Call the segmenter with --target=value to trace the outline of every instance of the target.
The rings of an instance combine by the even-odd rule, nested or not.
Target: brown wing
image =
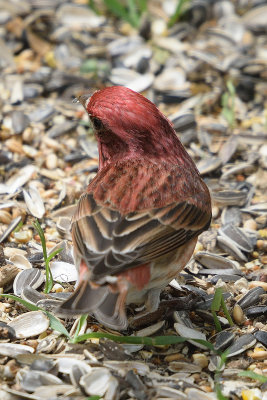
[[[91,193],[85,193],[81,198],[72,225],[72,233],[77,255],[84,260],[91,271],[91,280],[100,281],[104,276],[116,274],[126,269],[154,261],[166,254],[183,245],[208,227],[210,220],[210,214],[188,201],[176,202],[164,207],[143,211],[133,212],[123,215],[118,211],[111,210],[103,205],[97,205]]]

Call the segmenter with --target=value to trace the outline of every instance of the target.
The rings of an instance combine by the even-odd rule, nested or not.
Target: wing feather
[[[79,200],[83,203],[89,202],[90,207],[83,204],[78,207],[79,217],[74,218],[72,226],[72,232],[79,254],[85,261],[92,273],[91,278],[96,281],[107,275],[112,275],[129,268],[132,268],[141,264],[154,261],[180,247],[203,231],[209,222],[210,216],[200,208],[193,204],[185,201],[145,212],[130,213],[132,215],[122,215],[117,211],[112,211],[103,206],[92,207],[93,202],[91,198],[93,194],[88,193]],[[86,210],[86,215],[81,215],[81,210]],[[89,213],[89,209],[93,210]]]

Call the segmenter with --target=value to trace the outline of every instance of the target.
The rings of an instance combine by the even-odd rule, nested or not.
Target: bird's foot
[[[155,323],[163,316],[167,318],[171,317],[174,311],[183,310],[187,310],[189,311],[193,309],[195,305],[199,300],[200,297],[190,294],[188,296],[170,299],[171,300],[164,300],[160,302],[157,308],[151,311],[146,310],[138,314],[129,320],[129,326],[134,329],[143,327],[143,326]]]

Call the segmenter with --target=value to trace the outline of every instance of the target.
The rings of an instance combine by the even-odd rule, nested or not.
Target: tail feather
[[[112,293],[107,286],[100,286],[96,288],[92,288],[88,281],[82,280],[72,295],[58,307],[57,314],[67,317],[70,316],[75,316],[88,313],[93,313],[99,322],[106,326],[116,330],[123,330],[127,328],[128,322],[125,312],[125,293]]]
[[[125,330],[128,326],[128,322],[127,317],[125,313],[125,304],[121,300],[122,294],[118,293],[109,293],[105,299],[99,307],[93,312],[98,321],[112,329],[119,330]]]
[[[109,291],[107,287],[102,286],[95,288],[91,287],[88,281],[82,280],[78,286],[73,294],[65,301],[60,305],[57,311],[61,314],[70,315],[77,315],[92,312],[103,302],[108,295]]]

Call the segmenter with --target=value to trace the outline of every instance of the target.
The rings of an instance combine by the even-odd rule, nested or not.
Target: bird
[[[78,286],[69,298],[61,304],[58,311],[67,316],[74,316],[88,313],[94,316],[98,322],[111,329],[122,331],[128,328],[126,306],[130,304],[142,305],[147,313],[157,310],[160,300],[160,293],[179,273],[187,264],[193,253],[199,234],[208,229],[211,218],[211,201],[209,191],[191,158],[180,141],[171,123],[152,102],[142,95],[126,87],[120,86],[111,86],[97,91],[92,95],[83,94],[77,98],[88,114],[97,140],[99,156],[99,168],[97,173],[81,196],[72,219],[71,230],[73,243],[75,264],[79,275]]]

